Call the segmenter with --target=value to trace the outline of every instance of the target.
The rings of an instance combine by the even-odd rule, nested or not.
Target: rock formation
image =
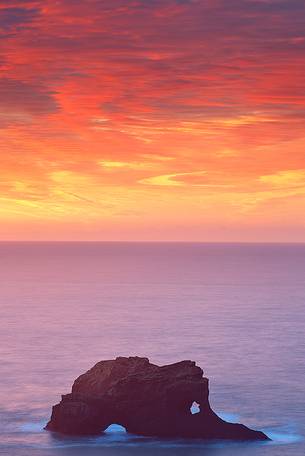
[[[72,393],[62,396],[61,402],[53,407],[51,419],[45,429],[71,435],[90,435],[102,433],[110,425],[115,423],[124,426],[127,432],[145,436],[214,439],[247,440],[267,440],[268,438],[264,433],[252,430],[241,424],[234,424],[225,422],[214,413],[209,404],[208,378],[203,377],[203,370],[191,361],[182,361],[171,365],[159,366],[150,363],[147,358],[133,357],[119,357],[114,360],[101,361],[86,373],[77,378],[72,387]],[[200,404],[200,413],[191,414],[191,407],[194,402]]]

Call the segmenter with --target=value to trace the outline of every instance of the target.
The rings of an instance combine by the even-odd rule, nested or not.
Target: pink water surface
[[[49,456],[66,455],[194,454],[241,455],[300,456],[305,454],[305,445],[302,437],[305,427],[304,395],[305,389],[305,331],[305,245],[296,245],[95,243],[0,243],[0,359],[0,454]],[[69,392],[73,380],[99,360],[112,358],[120,355],[143,355],[158,363],[168,363],[184,359],[195,359],[210,379],[211,401],[214,409],[233,421],[237,420],[255,428],[265,430],[274,440],[270,445],[243,445],[148,441],[121,433],[115,433],[92,439],[59,438],[41,429],[49,417],[52,405],[59,401],[61,394]]]

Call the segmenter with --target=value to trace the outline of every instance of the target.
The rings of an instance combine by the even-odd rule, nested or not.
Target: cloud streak
[[[300,224],[300,206],[304,203],[300,189],[305,165],[304,151],[305,93],[305,9],[303,0],[114,0],[110,2],[97,0],[3,0],[0,6],[0,61],[1,67],[0,90],[1,166],[5,182],[12,183],[2,187],[5,198],[16,198],[16,192],[26,200],[43,194],[45,207],[52,207],[55,214],[71,214],[68,198],[64,199],[61,189],[73,199],[73,216],[105,221],[109,199],[109,221],[116,214],[142,213],[152,225],[169,213],[176,224],[186,206],[190,225],[198,223],[200,209],[204,211],[212,222],[219,223],[219,214],[229,213],[238,225],[244,207],[253,226],[263,222],[263,208],[272,197],[289,199],[296,222]],[[289,178],[299,187],[298,196],[288,193]],[[39,210],[32,206],[30,213],[46,217],[39,200]],[[23,183],[19,188],[12,190],[14,181]],[[104,207],[88,203],[102,200]],[[278,217],[275,206],[274,221]],[[26,189],[32,188],[31,197]]]

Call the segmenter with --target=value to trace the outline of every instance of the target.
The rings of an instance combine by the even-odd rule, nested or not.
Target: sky
[[[305,242],[305,0],[0,0],[0,240],[78,240],[252,242]]]

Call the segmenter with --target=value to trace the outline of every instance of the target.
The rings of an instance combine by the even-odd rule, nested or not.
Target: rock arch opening
[[[127,431],[125,427],[119,424],[113,423],[106,428],[104,432],[107,433],[114,433],[118,434],[118,433],[122,434],[127,433]]]
[[[196,414],[200,412],[200,404],[195,401],[191,404],[190,411],[192,415]]]

